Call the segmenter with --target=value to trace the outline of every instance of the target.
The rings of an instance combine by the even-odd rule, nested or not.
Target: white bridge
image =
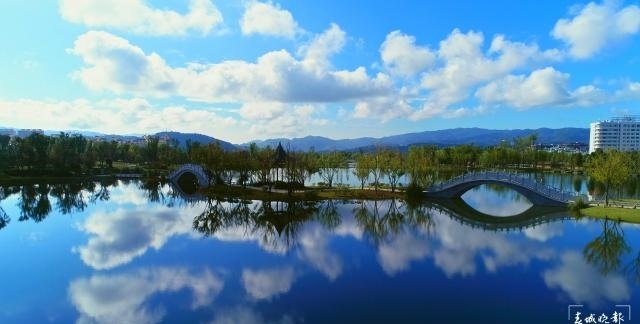
[[[167,177],[167,178],[177,184],[178,179],[183,175],[188,173],[194,175],[196,178],[200,187],[204,188],[209,186],[210,178],[209,176],[202,166],[195,164],[188,163],[190,164],[183,164],[177,169],[171,172]]]
[[[491,183],[496,183],[503,184],[517,191],[530,200],[532,204],[550,206],[565,206],[578,196],[572,192],[566,192],[556,188],[538,182],[530,178],[521,176],[513,173],[486,171],[488,172],[476,172],[464,174],[426,189],[427,196],[441,198],[452,198],[459,197],[472,188],[482,184]]]

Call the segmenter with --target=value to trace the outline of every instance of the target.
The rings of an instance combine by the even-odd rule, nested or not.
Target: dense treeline
[[[261,148],[254,144],[243,150],[224,151],[218,143],[203,144],[187,141],[185,147],[180,147],[176,141],[162,142],[156,137],[148,136],[142,145],[112,141],[91,141],[80,135],[63,133],[53,136],[47,136],[34,133],[28,137],[11,139],[7,136],[0,136],[0,173],[23,175],[58,175],[91,174],[98,170],[113,168],[115,161],[128,163],[151,168],[167,169],[179,164],[190,162],[202,165],[210,172],[214,181],[218,183],[228,183],[233,180],[242,185],[249,184],[278,185],[291,189],[302,187],[314,176],[320,178],[325,186],[332,187],[347,177],[355,177],[362,188],[372,185],[376,190],[383,183],[395,191],[404,177],[416,185],[422,187],[429,185],[439,171],[448,170],[459,171],[477,169],[509,169],[581,171],[585,169],[603,183],[614,186],[619,185],[620,179],[640,172],[640,152],[600,152],[589,155],[558,151],[550,151],[538,149],[535,135],[502,142],[498,145],[487,147],[471,145],[461,145],[441,148],[434,145],[415,145],[404,151],[387,147],[378,147],[372,150],[356,152],[331,151],[323,152],[308,151],[302,152],[280,147],[276,148],[269,147]],[[607,170],[618,174],[614,182],[612,176],[598,171]],[[609,165],[603,162],[610,161],[615,157],[618,164]]]
[[[16,137],[12,139],[6,135],[0,135],[0,172],[13,175],[70,175],[93,174],[95,168],[113,168],[113,161],[140,164],[147,164],[155,166],[183,162],[187,160],[184,151],[180,150],[176,142],[160,145],[158,137],[148,137],[144,146],[131,143],[121,143],[114,141],[98,141],[90,140],[78,134],[62,133],[52,136],[34,133],[25,138]]]

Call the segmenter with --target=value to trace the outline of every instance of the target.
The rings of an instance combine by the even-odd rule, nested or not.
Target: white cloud
[[[623,97],[616,96],[615,94],[611,95],[605,91],[593,85],[584,85],[586,86],[581,86],[571,92],[571,97],[573,100],[573,104],[579,106],[591,106],[619,100],[624,100]]]
[[[530,75],[509,75],[491,82],[478,89],[474,95],[484,104],[501,104],[521,109],[544,106],[591,106],[623,99],[622,95],[609,95],[603,90],[592,85],[581,86],[570,92],[568,88],[569,75],[556,70],[550,66],[542,69],[533,71]]]
[[[405,76],[413,76],[435,63],[436,55],[426,47],[415,46],[415,37],[404,34],[399,31],[393,31],[387,35],[385,40],[380,47],[381,58],[385,67],[398,74]]]
[[[616,97],[622,100],[635,100],[639,98],[640,98],[640,82],[629,82],[625,84],[623,88],[617,91],[616,92]]]
[[[569,19],[561,19],[557,21],[551,33],[554,38],[564,41],[569,47],[569,52],[572,57],[580,59],[588,58],[599,52],[607,46],[640,32],[640,8],[636,5],[630,5],[620,9],[617,5],[617,1],[604,1],[601,5],[591,2],[572,15],[573,17]]]
[[[338,255],[330,251],[329,248],[328,236],[325,229],[321,228],[321,226],[314,224],[314,226],[307,227],[307,230],[301,233],[298,239],[301,248],[298,255],[302,260],[306,260],[315,268],[322,273],[328,278],[333,281],[343,272],[343,264]]]
[[[80,99],[68,101],[40,101],[32,100],[0,101],[0,120],[9,125],[19,128],[25,128],[89,130],[110,134],[149,133],[154,133],[168,129],[185,132],[198,132],[220,138],[220,134],[224,129],[238,124],[237,120],[230,117],[224,117],[215,113],[212,107],[197,107],[202,105],[187,107],[178,105],[172,106],[156,107],[145,99],[137,98],[130,99],[118,99],[91,101],[87,99]],[[233,132],[229,133],[221,139],[228,140],[233,140]],[[211,124],[219,125],[213,130]]]
[[[99,211],[89,216],[79,227],[83,231],[91,235],[87,243],[73,249],[79,253],[84,263],[95,269],[110,269],[127,263],[135,258],[144,254],[148,249],[153,248],[157,250],[163,247],[170,237],[177,235],[193,235],[192,225],[195,208],[184,209],[179,214],[164,205],[156,209],[150,208],[127,210],[122,209],[106,213]]]
[[[252,309],[242,306],[238,306],[230,309],[223,309],[216,313],[216,317],[210,324],[262,324],[266,323],[277,324],[291,324],[295,323],[291,316],[285,314],[280,319],[270,320],[265,319],[263,315]]]
[[[462,116],[472,112],[467,109],[454,109],[455,105],[467,99],[472,92],[473,88],[508,75],[515,70],[527,68],[546,62],[559,60],[563,57],[558,51],[554,50],[541,51],[537,45],[510,41],[501,35],[494,36],[487,52],[483,51],[484,36],[478,32],[471,31],[464,33],[455,28],[448,37],[440,42],[437,54],[439,64],[434,68],[427,71],[422,75],[421,86],[428,92],[421,108],[413,113],[410,118],[415,120],[444,115]]]
[[[252,34],[260,34],[287,38],[291,39],[295,37],[296,33],[300,32],[300,28],[290,12],[282,9],[277,5],[270,2],[265,3],[256,1],[252,1],[246,6],[245,11],[239,22],[240,24],[242,33],[247,35]]]
[[[308,104],[294,105],[271,102],[265,102],[263,103],[249,103],[242,106],[239,112],[243,117],[250,120],[250,125],[248,128],[248,134],[254,138],[277,137],[292,137],[309,135],[309,127],[318,126],[323,126],[329,124],[329,120],[318,116],[324,110],[321,106],[313,104]]]
[[[372,79],[362,66],[353,70],[333,70],[328,58],[340,50],[344,41],[344,32],[335,24],[330,29],[321,34],[300,49],[303,60],[296,60],[291,54],[284,50],[269,52],[259,57],[255,63],[240,61],[225,61],[214,64],[188,64],[184,67],[176,68],[168,66],[164,59],[155,53],[145,54],[143,50],[124,39],[105,32],[90,31],[78,37],[69,52],[82,58],[86,66],[72,74],[91,90],[134,94],[159,97],[176,96],[194,100],[213,102],[336,102],[389,94],[392,90],[392,85],[387,77],[381,74]]]
[[[98,31],[90,31],[79,36],[74,43],[74,47],[68,50],[69,53],[80,56],[88,66],[73,73],[73,77],[78,79],[91,90],[109,90],[119,94],[124,92],[141,93],[150,95],[161,96],[176,91],[177,85],[170,68],[160,56],[154,53],[146,55],[141,48],[133,45],[126,40],[106,32]]]
[[[523,234],[527,237],[541,242],[545,242],[550,239],[554,237],[561,236],[563,233],[563,223],[556,222],[554,223],[548,223],[539,225],[534,227],[530,227],[523,230]]]
[[[329,29],[318,35],[307,44],[299,48],[298,53],[304,57],[303,64],[307,69],[321,73],[332,65],[329,62],[329,58],[333,55],[340,52],[345,44],[346,40],[346,33],[336,24],[331,24]]]
[[[413,111],[413,108],[407,100],[399,96],[396,97],[392,96],[378,96],[380,97],[369,98],[359,101],[354,105],[353,117],[358,118],[372,118],[380,120],[383,122],[389,121],[393,119],[406,117],[411,115]]]
[[[289,292],[295,278],[293,268],[289,267],[284,268],[263,270],[257,270],[243,269],[242,274],[242,282],[245,289],[249,295],[256,299],[269,299],[275,296]]]
[[[601,306],[613,303],[628,301],[631,296],[629,284],[621,274],[610,274],[606,276],[601,275],[594,267],[589,265],[585,262],[584,257],[577,252],[565,252],[561,257],[559,265],[555,268],[544,271],[542,275],[547,286],[551,288],[558,288],[565,292],[573,303],[579,304],[588,303],[592,305]]]
[[[407,233],[403,233],[387,243],[381,245],[378,249],[378,260],[384,272],[389,275],[392,276],[409,268],[412,261],[418,261],[424,259],[428,254],[430,250],[424,239]]]
[[[161,322],[166,312],[164,305],[159,305],[149,310],[148,299],[154,295],[161,293],[176,292],[187,289],[193,293],[192,309],[196,309],[210,304],[223,288],[223,281],[207,270],[195,273],[182,268],[151,268],[115,275],[95,275],[90,277],[73,280],[69,285],[68,291],[71,301],[80,315],[77,323],[157,323]]]
[[[501,267],[519,264],[527,264],[533,259],[540,259],[545,260],[553,257],[553,251],[540,245],[535,241],[519,241],[509,238],[507,233],[501,233],[481,231],[461,224],[449,217],[441,214],[437,222],[436,237],[441,246],[433,247],[435,264],[443,270],[449,278],[458,275],[465,276],[474,274],[477,269],[477,263],[478,258],[482,260],[485,269],[490,272],[495,272]]]
[[[473,189],[466,192],[461,196],[463,200],[474,209],[482,213],[495,216],[511,216],[519,214],[529,209],[532,205],[530,201],[515,191],[509,193],[504,196],[492,191],[489,195],[479,187]]]
[[[286,110],[286,106],[284,103],[276,102],[246,102],[240,107],[239,113],[243,118],[253,120],[266,120],[270,121],[276,117],[281,116]]]
[[[240,225],[238,226],[232,226],[221,229],[215,233],[214,237],[220,241],[229,242],[255,242],[262,249],[267,252],[279,255],[283,255],[288,251],[290,247],[284,239],[279,236],[273,234],[272,232],[264,235],[258,231],[248,231],[245,226]]]
[[[208,0],[190,0],[188,11],[185,15],[175,11],[152,8],[143,0],[60,0],[60,13],[65,20],[75,23],[83,24],[92,28],[111,28],[143,35],[161,36],[172,35],[184,35],[192,31],[206,35],[215,27],[223,23],[223,17],[217,8]]]
[[[542,69],[533,71],[529,76],[519,75],[518,76],[510,75],[498,80],[491,82],[477,90],[476,95],[483,103],[488,103],[492,104],[496,103],[509,105],[521,109],[546,105],[567,105],[573,101],[566,85],[570,75],[558,71],[551,67]]]

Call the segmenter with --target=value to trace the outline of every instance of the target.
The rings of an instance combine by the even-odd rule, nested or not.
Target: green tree
[[[251,161],[251,157],[249,152],[245,150],[238,150],[240,151],[230,152],[229,156],[230,160],[230,164],[233,170],[238,174],[238,178],[237,183],[245,187],[247,182],[249,181],[252,169]]]
[[[374,164],[373,159],[371,155],[366,153],[362,153],[356,156],[356,165],[353,173],[360,182],[361,186],[361,189],[363,189],[368,180],[370,175],[371,175]]]
[[[255,143],[251,143],[249,147],[249,151],[252,161],[252,167],[254,171],[255,177],[259,180],[257,181],[264,185],[271,184],[271,171],[273,166],[273,162],[274,150],[269,146],[263,148],[259,148]]]
[[[407,159],[407,169],[412,182],[418,186],[423,188],[431,184],[431,178],[432,172],[435,168],[435,153],[437,149],[435,146],[411,146],[409,149]]]
[[[146,139],[146,144],[145,151],[146,161],[152,163],[154,163],[158,161],[159,148],[159,137],[157,136],[147,136]]]
[[[49,137],[38,133],[34,133],[23,139],[18,139],[16,142],[18,150],[18,158],[23,165],[30,169],[36,168],[41,171],[47,168],[49,148]]]
[[[320,177],[326,182],[329,187],[332,187],[334,181],[339,179],[342,173],[347,167],[347,161],[345,155],[341,152],[333,150],[335,151],[328,152],[321,154],[319,160],[318,159],[319,173]]]
[[[62,132],[56,137],[52,138],[51,142],[52,142],[50,153],[50,159],[52,164],[56,171],[66,173],[80,170],[83,164],[83,155],[86,149],[87,141],[82,135],[78,134],[70,135],[67,133]]]
[[[11,157],[10,136],[8,135],[0,135],[0,170],[5,170],[9,168]]]
[[[382,150],[382,173],[387,176],[392,192],[395,192],[399,179],[406,173],[405,158],[401,152],[388,149]]]
[[[591,155],[587,167],[588,174],[597,181],[603,183],[604,187],[605,202],[605,206],[609,206],[609,195],[611,187],[620,187],[629,178],[631,170],[630,165],[631,163],[629,157],[624,153],[615,150],[611,150],[606,152],[596,152]]]

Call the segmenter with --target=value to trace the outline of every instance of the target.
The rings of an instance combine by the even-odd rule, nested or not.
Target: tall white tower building
[[[619,117],[606,121],[595,122],[590,124],[589,154],[599,149],[605,150],[614,149],[621,151],[629,151],[640,150],[640,116],[626,116]]]

